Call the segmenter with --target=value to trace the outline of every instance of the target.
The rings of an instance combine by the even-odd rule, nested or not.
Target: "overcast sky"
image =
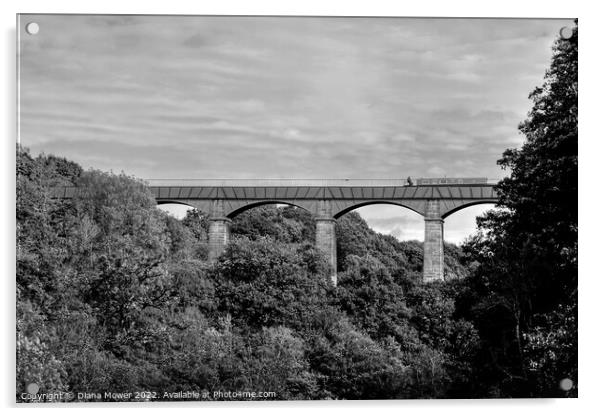
[[[190,17],[29,15],[21,17],[20,74],[20,140],[35,153],[52,153],[77,161],[81,166],[126,173],[143,178],[387,178],[459,176],[499,178],[502,174],[495,162],[506,148],[520,146],[523,139],[516,128],[530,110],[529,92],[541,83],[551,56],[551,46],[561,27],[572,26],[572,20],[341,18]],[[400,207],[377,205],[358,210],[374,229],[405,239],[423,239],[423,224],[419,216]],[[474,216],[486,209],[478,205],[455,214],[446,220],[446,240],[459,242],[474,229]],[[30,21],[39,23],[39,34],[29,35],[22,29]]]

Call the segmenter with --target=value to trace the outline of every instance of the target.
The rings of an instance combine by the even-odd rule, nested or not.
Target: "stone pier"
[[[230,240],[230,233],[231,219],[225,215],[224,201],[220,199],[216,199],[212,201],[210,211],[208,236],[209,252],[208,257],[209,261],[215,261],[224,251]]]
[[[230,240],[230,231],[231,219],[224,217],[219,217],[215,218],[210,218],[209,221],[208,240],[209,246],[209,255],[208,257],[209,261],[214,261],[222,254]]]
[[[426,205],[425,226],[423,269],[423,282],[430,282],[440,280],[444,280],[444,249],[443,245],[444,231],[443,225],[444,221],[440,213],[440,200],[428,200]]]
[[[333,218],[316,218],[316,247],[327,256],[328,262],[331,268],[331,274],[330,276],[333,283],[336,287],[337,281],[337,266],[336,243],[336,237],[335,230],[336,220]]]

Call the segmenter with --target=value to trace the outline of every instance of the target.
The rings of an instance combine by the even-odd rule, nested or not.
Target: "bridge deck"
[[[237,199],[252,200],[275,199],[315,200],[332,199],[374,199],[378,200],[399,199],[407,200],[440,199],[497,199],[493,185],[485,184],[473,184],[471,185],[433,185],[411,186],[150,186],[149,188],[157,200],[176,199],[194,200],[205,199]],[[77,192],[77,187],[62,187],[54,189],[53,197],[71,199]]]
[[[496,195],[492,185],[480,184],[478,185],[448,185],[426,186],[290,186],[153,186],[149,188],[157,200],[168,199],[236,199],[255,200],[270,199],[319,200],[328,199],[332,200],[343,199],[374,199],[378,200],[399,199],[409,200],[420,199],[495,199]]]

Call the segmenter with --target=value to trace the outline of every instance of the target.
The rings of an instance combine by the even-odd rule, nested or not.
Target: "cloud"
[[[412,136],[405,133],[398,133],[393,136],[392,135],[391,141],[395,143],[411,143],[415,142],[415,138]]]
[[[432,166],[427,169],[427,174],[436,177],[440,177],[445,175],[446,174],[446,170],[438,166]]]
[[[420,241],[424,241],[424,229],[420,227],[416,227],[406,228],[400,226],[396,226],[385,233],[391,235],[397,239],[401,241],[415,240]]]

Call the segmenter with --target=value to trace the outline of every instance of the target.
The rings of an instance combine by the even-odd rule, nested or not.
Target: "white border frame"
[[[579,215],[581,227],[579,235],[580,254],[579,339],[579,399],[545,400],[473,400],[317,402],[235,403],[155,403],[145,406],[143,412],[163,415],[168,407],[177,407],[179,411],[210,413],[280,414],[301,415],[341,411],[351,415],[364,414],[372,408],[389,413],[465,415],[470,414],[505,415],[509,413],[544,412],[549,415],[592,414],[600,405],[597,401],[600,370],[598,348],[601,344],[598,301],[601,285],[599,266],[596,258],[600,227],[597,216],[596,191],[598,155],[602,155],[597,123],[600,91],[600,14],[596,10],[593,1],[530,1],[507,0],[493,3],[481,1],[430,1],[410,2],[370,0],[323,1],[317,0],[222,0],[218,2],[200,2],[175,0],[128,2],[121,0],[106,0],[86,3],[73,0],[5,0],[0,4],[4,46],[1,69],[4,92],[0,112],[4,129],[1,154],[3,202],[0,206],[0,228],[3,232],[0,263],[4,267],[3,282],[2,357],[3,361],[0,392],[3,407],[10,407],[9,411],[61,414],[72,411],[102,414],[109,408],[125,412],[141,404],[83,404],[76,406],[49,405],[45,406],[15,405],[15,298],[15,233],[15,175],[16,107],[16,37],[15,22],[17,13],[196,14],[299,15],[364,16],[518,17],[579,18],[580,44],[580,136],[580,180]]]

